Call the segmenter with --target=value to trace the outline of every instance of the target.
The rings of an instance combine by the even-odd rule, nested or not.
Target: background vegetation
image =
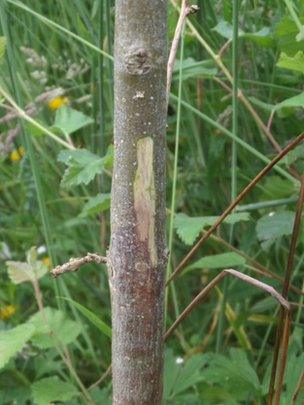
[[[90,252],[105,254],[109,240],[109,219],[113,126],[113,37],[114,1],[61,0],[53,1],[28,0],[24,1],[0,0],[1,27],[0,140],[0,279],[0,402],[4,404],[46,403],[57,401],[73,404],[90,402],[111,403],[110,354],[110,302],[105,267],[89,264],[78,272],[53,280],[48,273],[52,267]],[[169,270],[175,268],[191,247],[242,189],[276,154],[302,131],[304,98],[303,87],[304,61],[304,42],[303,38],[304,2],[246,0],[237,2],[200,0],[197,14],[189,16],[173,72],[172,95],[168,112],[167,170],[168,244],[171,253]],[[278,303],[264,292],[236,279],[223,282],[187,317],[167,342],[165,374],[165,399],[167,404],[215,404],[264,403],[268,389],[278,312]],[[196,294],[223,268],[231,267],[261,280],[281,291],[282,281],[264,274],[267,269],[284,278],[300,184],[293,172],[303,173],[303,144],[302,144],[284,158],[245,198],[221,229],[205,243],[168,289],[167,326],[171,324]],[[292,289],[288,300],[299,304],[294,310],[282,404],[303,403],[303,326],[303,295]],[[304,234],[301,230],[295,255],[292,284],[303,292],[303,255]],[[169,6],[169,36],[172,41],[179,13],[176,2],[172,0]],[[243,92],[237,98],[237,87]]]

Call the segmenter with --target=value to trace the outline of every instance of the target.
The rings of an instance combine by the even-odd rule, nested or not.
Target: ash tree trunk
[[[167,52],[167,0],[116,0],[114,84],[115,105],[114,120],[114,170],[112,184],[111,223],[111,242],[108,256],[112,311],[112,326],[113,330],[112,351],[113,403],[122,405],[135,404],[160,404],[162,400],[164,283],[167,255],[165,243],[165,143],[166,117],[166,74]]]

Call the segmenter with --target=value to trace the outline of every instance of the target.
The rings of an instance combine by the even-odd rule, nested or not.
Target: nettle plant
[[[303,403],[303,334],[301,320],[303,292],[297,278],[303,259],[295,254],[297,246],[304,246],[301,220],[304,197],[303,158],[303,134],[281,139],[283,147],[274,135],[274,121],[296,116],[304,101],[303,92],[277,100],[273,94],[260,101],[240,80],[241,52],[256,47],[264,52],[279,51],[276,63],[286,82],[301,84],[303,69],[303,6],[285,0],[284,14],[273,25],[256,29],[264,11],[255,7],[254,19],[248,17],[250,24],[241,18],[245,10],[238,0],[231,2],[200,2],[201,9],[185,0],[180,4],[172,0],[169,18],[171,50],[167,52],[167,3],[161,0],[117,0],[115,6],[115,48],[112,57],[111,2],[95,2],[91,11],[83,1],[74,1],[81,20],[69,30],[42,13],[13,0],[6,0],[0,6],[1,21],[0,58],[6,57],[11,83],[2,80],[0,85],[1,103],[7,110],[0,120],[8,128],[3,143],[3,180],[9,179],[5,165],[20,162],[18,174],[21,184],[31,172],[48,256],[42,258],[35,246],[28,250],[25,262],[14,260],[7,243],[2,243],[2,255],[9,281],[0,297],[4,303],[21,290],[24,312],[10,328],[6,322],[16,310],[11,304],[1,308],[0,357],[0,398],[3,403],[73,403],[155,404],[248,403],[291,404]],[[46,32],[52,28],[85,47],[88,59],[92,57],[92,97],[80,92],[88,83],[75,86],[80,93],[74,104],[61,86],[44,87],[32,102],[25,102],[18,74],[18,60],[13,40],[10,7],[45,24]],[[78,64],[58,61],[50,66],[46,57],[23,45],[20,50],[30,66],[30,76],[38,86],[46,86],[56,77],[72,85],[79,75],[85,81],[90,67],[82,58]],[[241,110],[251,121],[250,133],[261,132],[261,150],[267,141],[275,153],[270,158],[258,150],[250,138],[244,140],[240,126]],[[267,258],[272,248],[280,252],[275,257],[277,264],[287,263],[285,274],[270,269],[255,257],[261,250]],[[229,198],[220,199],[223,190],[227,193],[227,174],[216,166],[227,149],[231,163]],[[170,209],[166,209],[166,141],[169,149],[168,167],[171,197]],[[201,270],[202,279],[187,289],[182,278]],[[61,214],[59,205],[47,195],[52,187],[68,207]],[[267,326],[265,338],[259,339],[259,325],[248,334],[245,321]],[[206,130],[196,120],[201,120],[212,133],[209,151],[199,132]],[[245,199],[261,187],[261,202],[241,205]],[[112,117],[107,116],[105,104],[110,108],[114,99],[114,142],[104,134],[112,135]],[[35,240],[33,233],[15,244],[21,251]],[[202,93],[205,80],[209,81],[210,100],[205,105]],[[69,252],[96,251],[62,262]],[[273,349],[266,348],[268,338],[275,325],[276,335]],[[212,245],[210,254],[196,255],[207,241]],[[192,207],[186,195],[188,185],[196,196]],[[63,276],[89,264],[91,271]],[[93,108],[94,117],[78,108],[84,100],[87,109]],[[196,215],[205,202],[211,215]],[[211,16],[203,30],[199,28],[208,9]],[[256,71],[270,69],[264,60],[255,66]],[[224,355],[220,349],[232,336],[231,346]],[[182,131],[193,132],[193,140],[185,142]],[[288,89],[286,83],[277,86],[271,82],[272,91]],[[42,120],[46,109],[53,112],[47,124]],[[221,99],[212,95],[214,85],[219,86]],[[299,305],[290,300],[290,293],[301,297]],[[214,13],[219,6],[224,17],[220,22]],[[247,172],[242,176],[237,172],[242,162]],[[173,335],[177,338],[174,345],[164,345]],[[98,91],[94,91],[96,70],[98,74]],[[13,147],[19,136],[24,146]],[[84,136],[90,131],[95,133],[91,141]],[[256,170],[256,162],[263,162],[263,170]],[[231,46],[231,64],[225,54]],[[59,145],[50,155],[44,150]],[[181,153],[186,167],[179,168]],[[178,173],[184,181],[178,190]],[[228,150],[223,136],[232,141]],[[256,160],[248,166],[248,154]],[[49,214],[52,203],[55,207],[51,220]],[[216,276],[209,276],[213,269],[220,270]],[[227,233],[226,238],[218,232],[221,227]],[[250,249],[253,237],[257,251]],[[99,28],[100,21],[104,21],[107,29]],[[297,201],[296,209],[286,208]],[[87,41],[86,29],[93,39]],[[22,215],[30,208],[24,204]],[[179,239],[173,244],[175,230]],[[291,309],[297,305],[296,317]],[[240,156],[239,147],[247,153]],[[209,350],[215,340],[215,351]],[[289,249],[286,236],[291,236]],[[300,132],[296,124],[292,132]],[[45,170],[51,168],[55,177]],[[110,228],[107,220],[110,209]]]

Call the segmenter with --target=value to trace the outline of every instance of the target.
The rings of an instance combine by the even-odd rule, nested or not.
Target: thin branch
[[[112,364],[110,364],[110,365],[107,369],[96,382],[91,385],[88,389],[89,390],[91,390],[95,388],[101,384],[107,377],[111,375],[112,371]]]
[[[299,378],[296,388],[292,397],[292,405],[295,405],[299,394],[301,390],[304,385],[304,373],[303,371]]]
[[[278,153],[281,152],[282,148],[278,143],[271,132],[262,120],[250,102],[241,89],[238,89],[238,96],[239,98],[246,108],[251,114],[257,125],[262,131],[268,139]],[[187,20],[186,23],[190,30],[192,34],[196,37],[200,44],[204,47],[207,52],[213,59],[218,66],[231,84],[233,84],[234,79],[232,75],[221,59],[221,53],[216,54],[208,43],[200,34],[191,21]],[[180,10],[180,8],[177,4],[176,0],[170,0],[176,10]],[[298,178],[298,173],[292,169],[290,171],[292,175]]]
[[[270,270],[257,261],[253,259],[245,253],[238,249],[228,242],[219,236],[214,235],[210,235],[210,238],[222,244],[239,255],[245,258],[247,262],[251,265],[250,269],[258,274],[274,279],[282,283],[282,285],[284,281],[283,277],[280,276]],[[294,292],[299,295],[304,295],[304,292],[300,289],[292,285],[290,285],[290,289]],[[203,231],[204,234],[208,231]]]
[[[171,282],[177,275],[188,263],[193,256],[199,249],[202,245],[209,237],[220,225],[224,220],[240,202],[255,186],[283,157],[298,144],[303,141],[304,137],[304,133],[302,133],[279,153],[270,163],[261,170],[258,174],[241,192],[237,197],[226,209],[217,220],[193,247],[180,263],[167,281],[167,284]]]
[[[289,252],[287,265],[282,293],[283,298],[287,298],[290,287],[290,282],[293,266],[297,242],[300,230],[301,220],[304,202],[304,176],[301,177],[301,187],[295,215],[293,230]],[[287,350],[286,343],[288,347],[288,339],[284,339],[284,333],[286,325],[286,318],[285,314],[282,310],[279,316],[279,320],[277,328],[276,339],[274,350],[272,370],[269,386],[268,403],[271,405],[274,397],[274,404],[277,397],[277,393],[275,393],[275,387],[279,354],[281,349],[283,354]],[[279,373],[279,381],[277,390],[281,392],[283,380],[282,373],[284,376],[285,364],[281,361]]]
[[[290,306],[287,300],[280,295],[273,287],[268,285],[249,276],[232,269],[225,269],[214,278],[192,301],[184,310],[176,320],[167,331],[164,338],[166,340],[173,332],[177,327],[189,314],[206,296],[220,281],[228,275],[231,275],[243,281],[267,292],[275,298],[285,310],[290,311]]]
[[[168,103],[171,85],[172,79],[173,70],[177,52],[178,46],[182,33],[185,21],[188,15],[198,12],[198,6],[194,5],[189,5],[189,0],[183,0],[177,25],[175,31],[172,43],[168,60],[167,69],[167,103]]]
[[[101,256],[95,253],[88,253],[87,255],[81,258],[70,258],[70,260],[66,263],[62,265],[60,265],[54,268],[51,272],[52,276],[55,278],[66,272],[74,272],[76,271],[82,266],[89,263],[97,263],[95,264],[107,263],[107,258],[103,256]]]

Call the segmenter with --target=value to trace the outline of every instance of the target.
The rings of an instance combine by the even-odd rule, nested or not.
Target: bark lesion
[[[127,72],[132,75],[143,75],[149,73],[152,68],[153,63],[152,62],[152,53],[148,50],[143,47],[133,46],[128,51],[125,56],[125,64]]]
[[[137,145],[137,168],[134,183],[134,207],[136,218],[136,226],[138,235],[140,242],[145,242],[147,245],[152,265],[156,267],[157,261],[157,252],[155,242],[155,190],[153,162],[153,139],[149,136],[138,140]]]

